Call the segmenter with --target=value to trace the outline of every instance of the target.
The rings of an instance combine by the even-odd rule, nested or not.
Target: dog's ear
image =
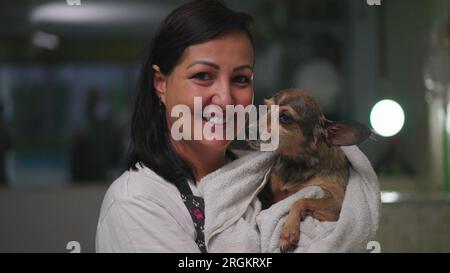
[[[339,146],[348,146],[357,144],[362,142],[371,136],[372,136],[372,130],[368,127],[358,122],[354,121],[336,122],[332,122],[328,121],[326,125],[327,136],[326,138],[328,145]]]

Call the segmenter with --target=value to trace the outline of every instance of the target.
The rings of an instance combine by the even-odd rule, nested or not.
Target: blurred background
[[[3,0],[0,9],[0,252],[70,252],[66,248],[68,241],[80,242],[82,252],[93,252],[96,226],[102,199],[109,185],[123,172],[122,161],[127,148],[130,111],[138,71],[144,47],[151,39],[160,21],[174,8],[185,1],[173,0],[124,1],[104,0],[13,1]],[[379,134],[378,141],[367,141],[360,147],[368,156],[379,176],[383,200],[378,237],[382,252],[450,252],[450,199],[449,156],[450,120],[447,116],[450,90],[450,0],[385,0],[377,1],[355,0],[230,0],[225,2],[231,8],[248,12],[254,16],[256,24],[256,57],[255,82],[256,102],[282,88],[303,87],[319,99],[327,117],[332,120],[355,119],[372,126]]]

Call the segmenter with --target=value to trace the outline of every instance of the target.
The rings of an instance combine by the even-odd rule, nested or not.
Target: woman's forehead
[[[200,44],[193,45],[186,48],[181,61],[186,68],[192,63],[199,60],[208,61],[215,63],[219,62],[224,63],[236,63],[236,65],[244,65],[242,64],[252,65],[253,63],[254,54],[252,45],[248,37],[243,33],[237,32],[233,32],[218,37]]]

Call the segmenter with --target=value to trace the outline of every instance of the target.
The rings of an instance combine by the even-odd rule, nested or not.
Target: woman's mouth
[[[222,111],[218,109],[215,110],[217,111],[213,111],[213,108],[206,108],[203,113],[202,118],[205,122],[210,124],[214,126],[225,126],[229,120],[233,116],[227,115],[226,111]]]
[[[202,119],[206,122],[211,123],[215,125],[226,125],[226,123],[227,119],[225,119],[222,117],[212,116],[208,116],[210,117],[203,117]]]

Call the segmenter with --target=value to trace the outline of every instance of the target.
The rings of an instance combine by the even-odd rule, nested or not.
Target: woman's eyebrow
[[[215,69],[220,70],[220,66],[214,63],[206,61],[198,60],[200,61],[195,61],[189,65],[188,65],[186,69],[188,69],[193,66],[198,64],[207,65],[212,67]],[[233,70],[233,72],[244,69],[248,69],[253,70],[253,67],[249,65],[240,65],[242,66],[235,67]]]
[[[235,72],[239,70],[246,69],[246,68],[252,70],[253,72],[253,67],[249,65],[243,65],[239,66],[233,69],[233,72]]]
[[[185,68],[188,69],[193,66],[199,64],[207,65],[212,67],[218,70],[220,69],[220,66],[214,63],[206,61],[195,61]]]

